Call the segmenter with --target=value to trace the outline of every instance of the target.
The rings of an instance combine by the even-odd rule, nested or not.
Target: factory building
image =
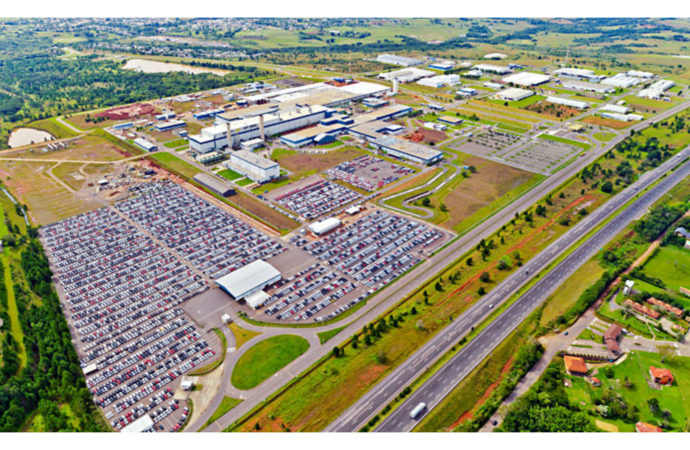
[[[120,130],[127,129],[133,127],[133,122],[129,121],[131,122],[125,122],[113,125],[112,128],[115,130]]]
[[[615,89],[613,87],[596,83],[581,81],[563,81],[561,85],[563,88],[576,90],[581,91],[592,92],[600,94],[606,94],[615,92]]]
[[[145,139],[141,138],[137,138],[134,140],[134,144],[139,147],[148,152],[152,152],[157,150],[157,146],[154,144]]]
[[[415,81],[425,77],[429,77],[437,74],[433,71],[422,69],[411,67],[413,68],[408,68],[379,74],[378,78],[384,79],[388,81],[398,80],[398,82],[403,83],[407,83]]]
[[[552,96],[548,96],[545,101],[549,103],[557,104],[566,106],[582,110],[587,109],[590,105],[586,102]]]
[[[213,163],[223,159],[224,155],[220,152],[214,151],[209,153],[201,154],[196,156],[196,161],[204,165]]]
[[[219,114],[222,114],[225,110],[221,108],[217,108],[196,113],[193,114],[194,118],[200,120],[209,118],[214,117]]]
[[[619,114],[624,114],[628,113],[629,109],[628,107],[624,106],[614,105],[610,104],[606,104],[599,108],[599,111],[606,112],[611,112]]]
[[[511,101],[518,101],[530,97],[535,93],[529,90],[514,88],[509,88],[504,90],[497,93],[496,98],[500,100]]]
[[[377,108],[388,105],[389,101],[387,100],[374,97],[368,97],[362,100],[362,105],[373,108]]]
[[[162,113],[155,116],[155,119],[160,121],[173,119],[174,117],[175,119],[176,115],[174,112],[169,112],[165,113]]]
[[[324,135],[330,135],[334,136],[342,133],[346,130],[347,126],[341,123],[335,123],[331,125],[319,125],[312,127],[302,129],[290,134],[286,134],[280,137],[281,142],[293,148],[298,148],[313,144],[317,137]]]
[[[578,80],[599,81],[606,77],[594,74],[594,71],[588,69],[570,68],[562,68],[554,71],[554,74],[560,77],[570,78]]]
[[[386,86],[369,82],[358,82],[341,86],[335,86],[321,82],[296,87],[283,89],[255,95],[245,98],[248,104],[266,107],[265,103],[272,102],[271,106],[276,107],[283,105],[293,106],[297,104],[309,104],[333,107],[344,105],[369,97],[382,95],[391,89]],[[236,111],[230,111],[221,116],[233,115]]]
[[[495,53],[491,53],[484,55],[484,59],[491,60],[501,60],[506,59],[508,55],[501,53],[493,52]]]
[[[373,146],[385,152],[389,155],[395,157],[408,160],[426,165],[431,165],[441,160],[443,156],[442,152],[426,146],[414,143],[404,139],[400,139],[389,135],[384,135],[370,142]]]
[[[262,260],[257,260],[216,280],[217,285],[235,299],[235,301],[245,300],[252,308],[257,309],[270,297],[263,290],[265,287],[277,282],[282,278],[281,273],[270,264]]]
[[[265,142],[260,138],[255,138],[257,139],[253,139],[246,141],[242,142],[240,145],[241,149],[249,151],[252,151],[265,146]]]
[[[658,80],[645,89],[640,90],[637,95],[641,97],[652,99],[659,99],[663,96],[665,92],[676,84],[670,80]]]
[[[484,82],[483,85],[488,88],[496,90],[502,89],[503,87],[503,85],[499,83],[491,82]]]
[[[236,194],[234,188],[227,183],[216,176],[209,174],[205,172],[201,172],[194,176],[193,180],[201,185],[222,196],[225,197]]]
[[[414,66],[422,64],[424,61],[420,59],[408,57],[404,57],[396,55],[390,54],[381,54],[377,56],[377,61],[382,63],[401,66],[406,67]]]
[[[453,61],[434,61],[433,63],[429,64],[428,68],[444,71],[452,70],[453,69],[455,65]]]
[[[178,128],[186,126],[185,122],[181,120],[171,120],[167,121],[161,122],[155,124],[155,129],[160,132],[167,131]]]
[[[629,70],[631,71],[627,71],[627,75],[633,77],[645,79],[651,79],[655,77],[653,73],[641,71],[633,70]]]
[[[448,116],[442,116],[438,118],[438,121],[441,122],[452,125],[460,125],[463,123],[463,119],[458,117]]]
[[[640,78],[629,76],[625,73],[619,73],[611,77],[605,79],[601,81],[602,84],[620,88],[628,88],[638,84],[641,81]]]
[[[439,75],[427,78],[424,78],[418,81],[417,80],[417,84],[435,88],[439,88],[447,86],[451,86],[461,84],[460,76],[456,74],[450,74],[448,75]]]
[[[239,170],[243,175],[252,180],[259,183],[264,183],[280,177],[280,167],[278,163],[246,150],[240,150],[235,152],[231,152],[230,157],[231,169]]]
[[[599,115],[604,118],[609,118],[625,122],[643,120],[643,116],[635,114],[623,114],[607,112],[599,112]]]
[[[497,74],[501,75],[511,73],[511,71],[508,67],[489,64],[478,64],[473,67],[473,69],[481,71],[483,73]]]
[[[526,87],[530,87],[542,84],[550,81],[551,77],[547,75],[537,73],[527,72],[520,72],[508,76],[503,78],[502,82],[507,84],[510,83],[517,85]]]
[[[473,96],[478,94],[477,90],[473,88],[465,87],[466,88],[461,88],[457,91],[456,91],[455,95],[463,97],[468,97]]]

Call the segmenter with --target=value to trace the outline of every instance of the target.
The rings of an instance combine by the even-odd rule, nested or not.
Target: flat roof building
[[[505,83],[510,83],[521,86],[529,87],[534,86],[548,82],[551,78],[550,76],[542,74],[529,72],[520,72],[508,76],[503,78],[502,81]]]
[[[506,59],[508,55],[502,53],[494,52],[493,53],[489,53],[485,55],[484,54],[484,59],[491,60],[499,60]]]
[[[405,57],[392,54],[381,54],[377,56],[377,61],[382,63],[401,66],[408,67],[422,64],[424,61],[417,58]]]
[[[419,80],[417,83],[418,84],[430,87],[439,88],[446,86],[451,86],[456,85],[461,83],[459,75],[455,74],[449,74],[447,75],[439,75]]]
[[[134,144],[139,147],[148,152],[152,152],[157,150],[157,145],[156,145],[145,139],[141,138],[137,138],[134,140]]]
[[[588,82],[584,81],[572,81],[568,80],[561,83],[562,87],[568,89],[572,89],[582,91],[599,93],[600,94],[611,93],[616,92],[614,88],[610,86],[604,85],[597,83]]]
[[[217,177],[204,172],[201,172],[193,177],[193,180],[205,187],[209,188],[214,192],[224,197],[226,197],[235,194],[235,189],[224,181]]]
[[[601,81],[602,84],[620,88],[628,88],[636,85],[641,82],[640,78],[629,76],[625,73],[619,73],[611,77],[605,79]]]
[[[529,97],[535,94],[533,92],[528,90],[516,88],[509,88],[504,90],[497,93],[495,97],[501,100],[512,101],[518,101]]]
[[[217,285],[235,299],[235,301],[239,301],[259,291],[262,291],[265,287],[278,281],[281,279],[281,273],[270,264],[264,261],[259,259],[216,280]]]
[[[459,125],[463,123],[463,119],[459,117],[447,116],[440,116],[438,119],[439,122],[443,122],[452,125]]]
[[[185,122],[181,120],[171,120],[167,121],[161,122],[156,123],[155,128],[158,131],[167,131],[169,130],[186,126]]]
[[[426,165],[431,165],[441,160],[443,156],[442,152],[429,147],[406,140],[387,135],[383,135],[369,142],[374,146],[386,152],[388,155],[403,159],[409,160]]]
[[[511,69],[505,66],[494,65],[490,64],[478,64],[473,67],[473,69],[478,70],[484,73],[501,74],[506,74],[511,72]]]
[[[425,77],[429,77],[437,74],[433,71],[411,67],[404,69],[396,70],[391,72],[379,73],[378,78],[384,79],[388,81],[392,81],[396,79],[401,83],[407,83],[415,81]]]
[[[582,101],[580,101],[564,98],[552,96],[548,96],[545,101],[549,103],[557,104],[566,106],[582,110],[589,108],[589,103]]]
[[[241,150],[230,153],[230,163],[248,178],[259,183],[264,183],[280,177],[280,167],[278,163],[258,155],[246,150]]]
[[[553,73],[558,76],[580,80],[599,81],[605,77],[601,75],[596,75],[593,70],[586,69],[572,68],[561,68],[554,71]]]
[[[124,433],[132,432],[137,433],[146,432],[152,430],[154,426],[154,423],[149,414],[144,414],[144,415],[121,429],[121,432]]]
[[[620,114],[624,114],[628,113],[629,109],[628,107],[624,106],[615,105],[609,104],[607,104],[600,107],[598,111],[604,111],[616,113]]]
[[[308,227],[311,232],[318,236],[322,235],[331,231],[341,225],[340,219],[333,217],[331,217],[324,220],[317,222],[313,223]]]

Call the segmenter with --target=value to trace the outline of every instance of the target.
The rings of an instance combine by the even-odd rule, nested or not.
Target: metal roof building
[[[534,95],[534,92],[528,90],[516,88],[509,88],[504,90],[497,93],[496,97],[501,100],[512,101],[518,101],[531,96]]]
[[[280,177],[280,167],[278,163],[246,150],[239,150],[230,154],[230,160],[234,167],[238,169],[241,173],[251,180],[261,183]]]
[[[202,185],[210,189],[221,196],[226,197],[235,193],[234,188],[215,176],[209,174],[204,172],[201,172],[194,176],[193,180]]]
[[[341,225],[341,221],[338,218],[333,217],[325,219],[319,222],[315,222],[308,227],[311,232],[317,235],[321,235],[330,231],[336,228]]]
[[[400,56],[391,54],[381,54],[377,56],[377,61],[383,63],[401,66],[408,67],[422,64],[423,60],[415,58],[405,57]]]
[[[154,425],[154,423],[149,414],[144,414],[143,416],[133,422],[122,428],[121,432],[136,432],[134,433],[146,432],[152,429]]]
[[[589,105],[587,102],[574,100],[558,97],[552,96],[546,97],[546,102],[556,104],[558,104],[583,110],[589,107]]]
[[[412,67],[410,68],[402,69],[384,73],[379,73],[378,78],[384,79],[388,81],[392,81],[395,79],[402,83],[406,83],[418,80],[422,78],[436,75],[436,72],[429,70],[421,69]]]
[[[551,78],[550,76],[542,74],[529,72],[520,72],[508,76],[503,78],[502,81],[505,83],[512,83],[516,85],[529,87],[534,86],[548,82]]]
[[[232,296],[234,300],[239,301],[256,293],[263,290],[267,286],[281,280],[281,273],[270,264],[264,261],[259,259],[216,280],[218,286]]]

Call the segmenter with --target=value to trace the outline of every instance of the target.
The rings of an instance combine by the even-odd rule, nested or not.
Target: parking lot
[[[120,429],[145,414],[150,414],[158,431],[172,430],[186,419],[185,407],[172,399],[179,377],[196,367],[209,362],[219,352],[220,344],[214,335],[200,332],[179,307],[185,300],[207,289],[208,285],[195,271],[160,246],[111,208],[103,208],[41,228],[41,235],[51,261],[67,320],[73,334],[88,388],[107,419],[115,429]]]
[[[582,152],[581,148],[563,143],[537,138],[529,141],[524,144],[501,155],[502,159],[508,162],[516,163],[535,172],[546,173],[551,172],[571,158]]]
[[[281,206],[299,215],[307,220],[311,220],[315,219],[361,198],[360,194],[352,190],[338,184],[320,179],[312,183],[277,196],[274,201]]]
[[[354,186],[369,192],[373,192],[410,174],[414,173],[414,170],[404,166],[389,162],[371,155],[363,155],[350,161],[345,162],[326,170],[325,173],[332,178],[341,180]]]

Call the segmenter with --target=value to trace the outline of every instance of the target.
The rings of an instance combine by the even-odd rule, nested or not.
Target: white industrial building
[[[503,85],[499,83],[491,82],[484,82],[483,85],[488,88],[496,90],[504,88],[503,87]]]
[[[149,414],[144,414],[143,416],[130,423],[121,429],[121,433],[126,433],[130,432],[139,433],[150,431],[154,427],[154,423]]]
[[[542,74],[530,72],[520,72],[508,76],[503,78],[502,81],[505,83],[510,83],[521,86],[528,87],[534,86],[548,82],[551,78],[550,76]]]
[[[451,86],[461,84],[460,76],[456,74],[450,74],[448,75],[439,75],[421,79],[422,80],[417,81],[417,84],[435,88],[439,88],[447,86]]]
[[[511,101],[518,101],[529,97],[535,94],[532,91],[518,88],[509,88],[504,90],[497,93],[496,98],[500,100]]]
[[[605,79],[601,81],[602,84],[616,87],[621,88],[628,88],[636,85],[641,82],[640,78],[628,76],[626,73],[619,73],[611,77]]]
[[[157,145],[156,145],[145,139],[141,138],[137,138],[134,140],[134,144],[148,152],[152,152],[157,150]]]
[[[583,110],[588,108],[589,106],[588,102],[580,101],[552,96],[548,96],[545,101],[549,103],[557,104]]]
[[[227,292],[236,301],[245,300],[252,308],[257,309],[264,303],[268,296],[263,290],[265,287],[277,282],[282,278],[281,273],[270,264],[262,260],[257,260],[249,264],[217,279],[216,282],[220,288]]]
[[[620,114],[624,114],[628,113],[629,109],[628,107],[616,105],[608,104],[607,104],[600,107],[598,111],[606,112],[610,112]]]
[[[605,77],[600,75],[596,75],[593,70],[585,69],[573,68],[567,67],[569,68],[562,68],[558,69],[553,72],[556,75],[560,77],[571,78],[580,80],[599,81]]]
[[[650,79],[656,77],[653,73],[641,71],[633,70],[631,70],[627,72],[628,76],[646,79]]]
[[[484,59],[491,60],[499,60],[506,59],[508,55],[502,53],[494,52],[495,53],[491,53],[484,55]]]
[[[424,61],[416,58],[406,57],[390,54],[381,54],[377,56],[377,61],[382,63],[408,67],[422,64]]]
[[[609,118],[616,120],[627,122],[632,121],[642,120],[643,116],[635,114],[623,114],[607,112],[599,112],[600,117]]]
[[[246,150],[239,150],[230,153],[230,159],[231,169],[238,170],[246,177],[258,183],[264,183],[280,177],[280,167],[278,163]]]
[[[663,96],[665,91],[669,89],[675,85],[673,81],[665,79],[663,80],[659,80],[650,85],[648,88],[640,90],[637,95],[641,97],[652,99],[659,99]]]
[[[307,227],[313,233],[318,236],[320,236],[331,231],[335,229],[342,224],[339,218],[332,217],[312,224]]]
[[[478,64],[474,66],[473,65],[473,69],[481,71],[482,73],[501,74],[499,75],[506,74],[513,72],[508,67],[504,66],[495,65],[489,64]]]
[[[425,77],[435,76],[437,73],[430,70],[422,69],[412,67],[410,68],[402,69],[390,72],[382,73],[378,75],[378,78],[384,79],[388,81],[398,80],[398,82],[403,83],[407,83],[415,81]]]
[[[599,83],[595,83],[583,81],[563,81],[561,84],[563,88],[596,93],[603,94],[612,93],[616,90],[611,86],[603,85]]]

